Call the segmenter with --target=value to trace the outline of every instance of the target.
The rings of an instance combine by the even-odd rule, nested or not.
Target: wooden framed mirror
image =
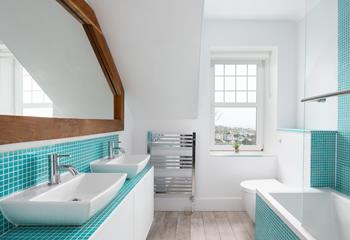
[[[65,97],[65,90],[55,86],[53,81],[47,87],[48,91],[54,87],[58,93],[64,96],[59,103],[66,101],[66,106],[77,105],[75,109],[90,111],[93,105],[100,106],[107,105],[111,105],[111,119],[97,116],[105,116],[102,114],[88,114],[76,117],[74,113],[63,117],[48,117],[26,116],[15,114],[3,114],[0,110],[0,144],[6,144],[31,141],[74,137],[79,136],[124,130],[124,89],[116,66],[93,9],[83,0],[42,0],[44,4],[53,2],[58,5],[76,21],[81,25],[86,34],[87,39],[102,72],[100,75],[104,76],[111,92],[108,103],[104,104],[97,99],[95,104],[91,104],[87,102],[92,95],[91,93],[86,96],[82,95],[74,101],[69,98],[68,93]],[[78,60],[72,67],[67,63],[63,64],[66,68],[65,72],[70,77],[74,75],[74,70],[80,71],[80,73],[88,74],[83,70],[91,67],[82,62],[87,61],[85,57]],[[72,95],[78,95],[87,87],[84,82],[76,86],[82,89],[72,91]],[[41,39],[36,32],[26,32],[29,40],[32,35],[36,39]],[[44,71],[34,71],[39,79],[45,77]],[[67,46],[71,44],[60,42],[56,43],[52,46]],[[52,7],[48,6],[50,11],[40,11],[36,14],[31,13],[31,15],[39,15],[43,12],[50,12]],[[41,58],[32,53],[31,55],[37,62]],[[6,29],[7,25],[3,25],[1,30],[14,32],[10,29]],[[12,44],[11,37],[6,40],[0,39],[6,43]],[[28,25],[23,24],[23,31],[28,31]],[[51,43],[49,39],[39,44]],[[51,16],[47,14],[46,18],[49,22]],[[22,11],[18,16],[22,17],[25,6]],[[9,5],[17,1],[9,0]],[[54,33],[49,35],[57,34],[58,30],[54,29]],[[3,6],[4,11],[10,11]],[[17,34],[21,28],[16,28]],[[23,23],[27,20],[23,16]],[[41,61],[37,66],[41,64],[46,61]],[[7,17],[13,17],[13,13]],[[56,74],[46,75],[50,77]],[[100,80],[97,85],[102,84]],[[80,105],[74,103],[79,101]],[[24,1],[19,1],[21,5]],[[5,19],[0,19],[3,23]],[[30,9],[34,8],[31,4]],[[76,45],[73,50],[78,48]],[[62,81],[67,78],[63,77]],[[31,26],[39,24],[31,24]],[[59,51],[56,55],[60,55]],[[55,64],[60,68],[59,64]],[[61,28],[66,29],[66,26]],[[30,49],[30,46],[25,49]]]

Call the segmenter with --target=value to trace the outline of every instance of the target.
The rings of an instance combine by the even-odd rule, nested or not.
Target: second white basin
[[[126,174],[110,173],[101,174],[91,173],[80,174],[64,182],[57,185],[48,186],[47,184],[32,188],[6,198],[0,201],[0,207],[3,214],[9,221],[17,225],[80,225],[84,223],[96,213],[105,207],[116,195],[125,182]]]
[[[121,155],[113,159],[106,159],[106,158],[95,161],[90,163],[90,167],[92,172],[93,172],[102,173],[100,172],[110,173],[114,172],[115,173],[127,173],[127,178],[131,178],[135,176],[143,170],[146,166],[150,159],[150,155]]]

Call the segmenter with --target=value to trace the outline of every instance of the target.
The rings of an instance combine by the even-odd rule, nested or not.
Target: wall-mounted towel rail
[[[192,196],[192,177],[156,177],[155,179],[156,193],[159,194],[184,194]]]
[[[151,157],[151,163],[155,168],[155,191],[156,195],[174,195],[178,196],[180,195],[189,197],[193,200],[194,190],[194,185],[195,153],[196,133],[188,134],[176,134],[148,132],[148,139],[147,150]]]
[[[301,102],[308,102],[312,101],[317,102],[324,102],[328,99],[326,98],[333,97],[348,94],[350,94],[350,89],[348,90],[346,90],[334,92],[326,94],[317,95],[315,96],[302,99]]]

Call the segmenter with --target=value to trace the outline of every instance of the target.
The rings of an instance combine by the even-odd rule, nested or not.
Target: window
[[[22,66],[22,97],[23,101],[22,106],[22,110],[23,116],[30,116],[49,117],[53,117],[53,105],[50,99],[26,70]]]
[[[241,150],[262,150],[262,135],[263,117],[262,113],[263,107],[263,66],[262,62],[256,61],[240,61],[234,62],[215,63],[213,66],[213,106],[213,148],[216,150],[227,150],[232,149],[232,144],[237,141],[241,144]]]

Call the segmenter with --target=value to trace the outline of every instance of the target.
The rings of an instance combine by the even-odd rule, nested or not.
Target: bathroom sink
[[[57,185],[51,185],[43,184],[10,196],[0,201],[0,207],[3,214],[11,223],[18,225],[81,225],[107,205],[116,195],[125,182],[126,174],[110,173],[99,174],[95,173],[89,173],[78,175],[65,180],[61,183]]]
[[[112,159],[106,159],[106,158],[95,161],[90,163],[91,171],[99,173],[103,172],[112,173],[110,172],[119,173],[127,173],[127,178],[131,178],[135,176],[145,168],[150,159],[150,155],[124,155],[124,154]]]

